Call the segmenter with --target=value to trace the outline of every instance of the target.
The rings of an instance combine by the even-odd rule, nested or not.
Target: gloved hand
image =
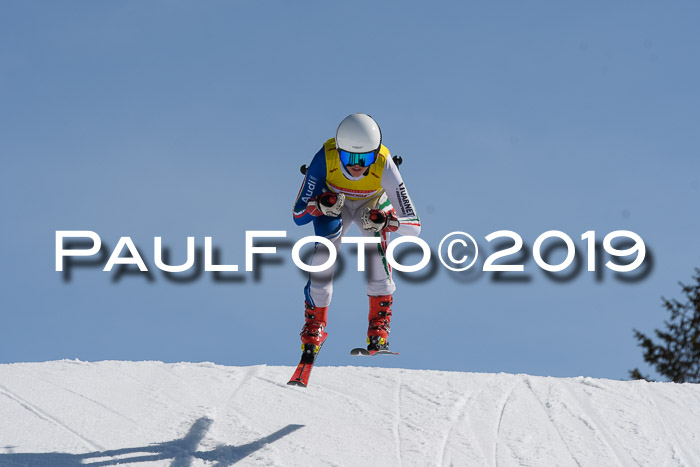
[[[362,214],[362,224],[364,229],[376,232],[382,231],[393,232],[399,228],[400,224],[393,211],[386,212],[381,210],[375,209],[365,208]]]
[[[332,217],[338,217],[341,213],[345,198],[345,195],[341,193],[325,192],[311,199],[307,206],[307,212],[316,217],[323,215],[326,215]]]

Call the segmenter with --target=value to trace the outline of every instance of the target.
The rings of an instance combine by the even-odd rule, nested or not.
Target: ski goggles
[[[339,154],[342,164],[346,166],[350,166],[359,165],[363,167],[367,167],[373,163],[374,163],[376,159],[377,151],[374,151],[366,153],[353,153],[342,150],[339,150]]]

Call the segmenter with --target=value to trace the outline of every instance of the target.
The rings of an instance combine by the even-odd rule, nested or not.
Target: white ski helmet
[[[336,134],[336,147],[340,150],[346,151],[352,153],[367,153],[376,151],[380,148],[382,139],[381,131],[378,124],[371,116],[361,113],[356,113],[350,115],[343,120],[338,127]]]

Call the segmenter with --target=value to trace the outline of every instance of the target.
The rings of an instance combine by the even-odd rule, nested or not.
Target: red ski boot
[[[305,387],[308,385],[309,377],[317,356],[328,334],[324,330],[326,323],[328,307],[315,307],[306,302],[305,316],[306,322],[301,331],[302,351],[302,355],[299,363],[291,379],[287,384]]]
[[[306,351],[307,343],[313,346],[314,353],[317,353],[328,335],[324,330],[327,320],[328,307],[315,307],[306,302],[305,305],[305,318],[306,322],[303,327],[301,333],[302,350]]]
[[[393,300],[392,295],[386,295],[382,296],[369,296],[370,303],[369,320],[367,346],[367,351],[380,350],[388,350],[389,345],[388,338],[390,330],[390,323],[392,314],[391,307]]]

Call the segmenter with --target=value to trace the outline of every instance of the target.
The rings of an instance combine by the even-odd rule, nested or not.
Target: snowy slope
[[[308,389],[286,386],[293,367],[227,367],[210,364],[143,362],[98,362],[60,361],[41,363],[0,365],[0,465],[102,466],[120,463],[132,465],[302,465],[381,466],[472,465],[654,465],[700,465],[700,385],[617,381],[582,378],[562,379],[504,374],[484,374],[353,367],[317,367]]]

